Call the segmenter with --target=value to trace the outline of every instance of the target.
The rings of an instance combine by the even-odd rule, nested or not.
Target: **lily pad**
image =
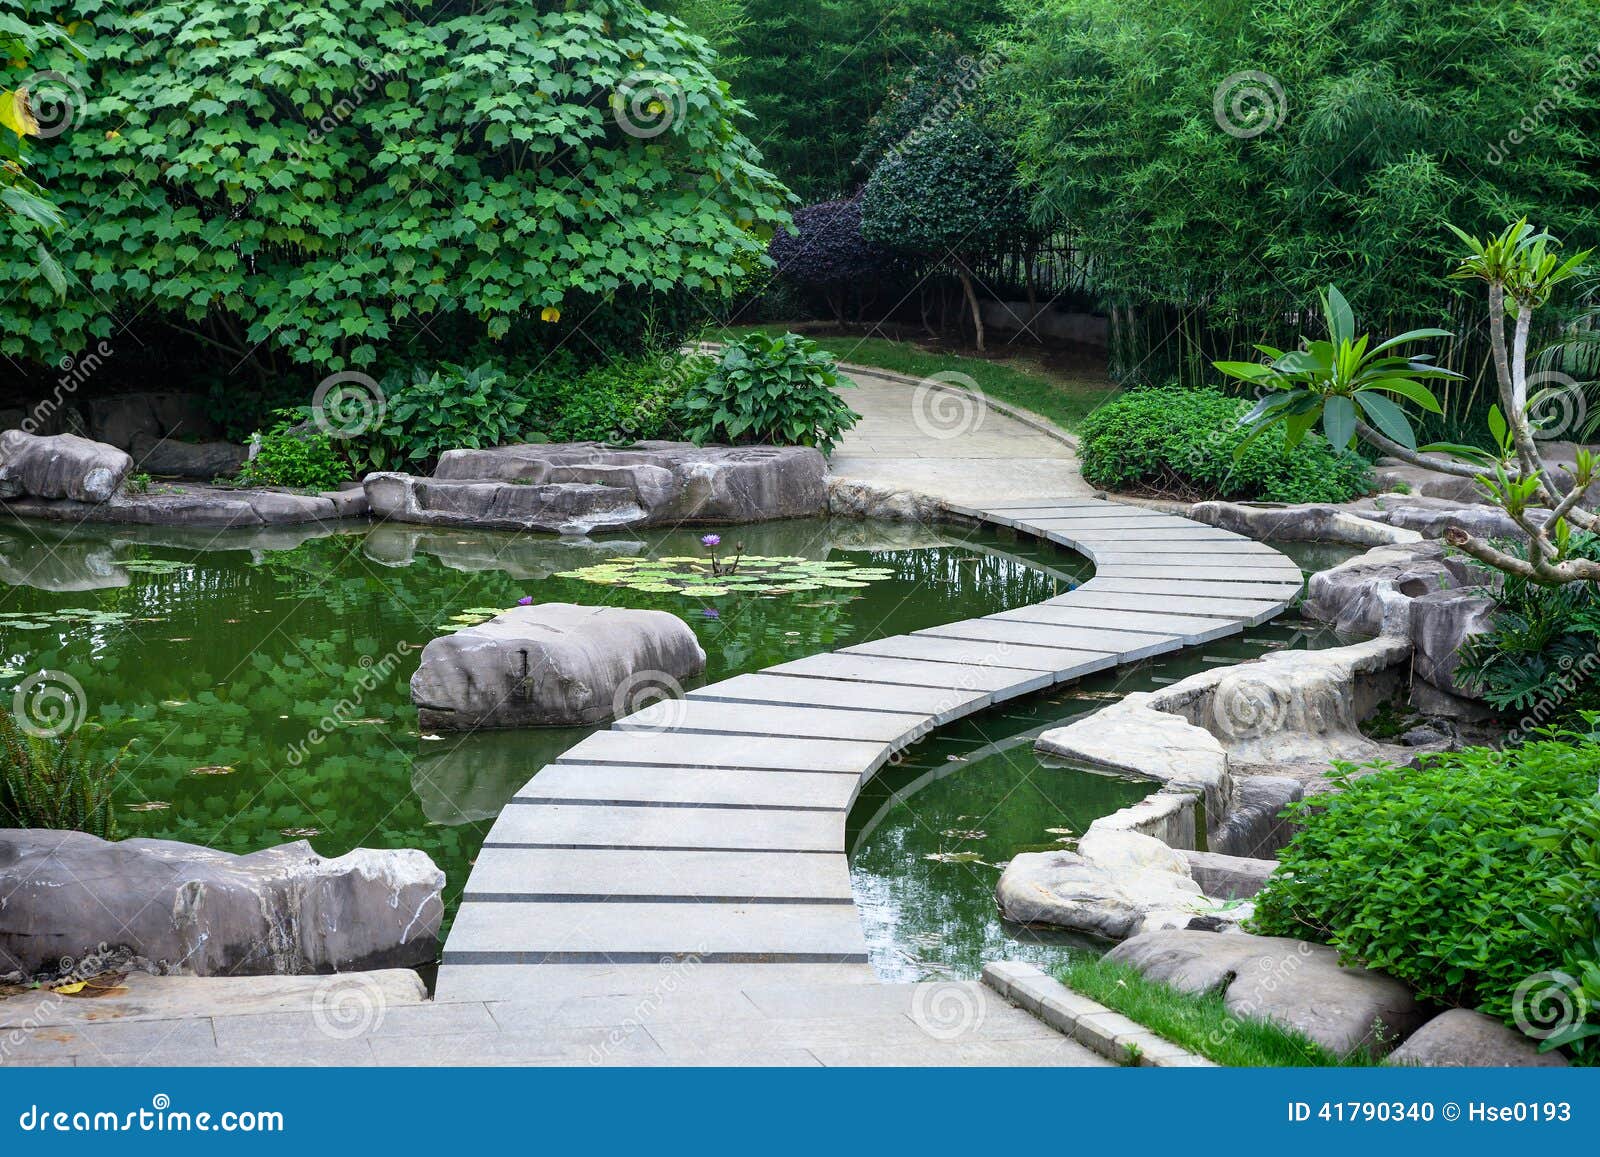
[[[848,561],[810,560],[795,556],[733,556],[722,554],[717,557],[669,556],[657,558],[616,558],[575,570],[562,572],[555,577],[606,585],[622,585],[631,590],[651,594],[682,594],[695,597],[719,597],[735,594],[773,595],[830,588],[857,589],[894,576],[894,571],[879,567],[864,567]]]

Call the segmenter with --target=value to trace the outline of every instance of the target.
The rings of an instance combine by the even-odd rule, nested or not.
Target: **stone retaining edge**
[[[1137,1022],[1065,986],[1032,963],[1001,961],[987,963],[982,970],[982,982],[1014,1005],[1030,1013],[1074,1041],[1119,1064],[1129,1065],[1137,1049],[1137,1064],[1142,1067],[1220,1067],[1214,1061],[1180,1047]]]

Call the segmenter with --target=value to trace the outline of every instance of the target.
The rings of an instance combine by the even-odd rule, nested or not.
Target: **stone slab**
[[[537,803],[704,805],[727,807],[846,810],[853,799],[858,783],[856,777],[830,772],[766,771],[742,769],[696,769],[643,765],[598,765],[559,763],[548,765],[515,795],[514,802]]]
[[[505,808],[491,829],[482,856],[499,847],[595,848],[604,847],[715,849],[770,851],[836,852],[843,847],[844,812],[735,809],[522,804]]]
[[[927,688],[950,688],[968,692],[979,691],[989,692],[995,701],[1042,689],[1054,681],[1049,673],[872,656],[851,653],[835,652],[783,663],[767,669],[769,673],[789,674],[875,683],[899,684]]]
[[[1223,599],[1292,600],[1299,594],[1302,585],[1298,582],[1235,582],[1194,580],[1182,578],[1149,578],[1097,577],[1084,587],[1099,591],[1152,594],[1183,600],[1212,598]]]
[[[768,703],[778,705],[829,707],[862,712],[925,715],[937,726],[988,705],[990,695],[981,691],[964,692],[948,688],[928,688],[881,683],[865,684],[857,681],[794,677],[763,672],[738,676],[688,692],[686,697],[691,700]]]
[[[1177,634],[1189,645],[1211,641],[1241,632],[1244,625],[1233,620],[1157,611],[1121,611],[1087,606],[1053,605],[1045,603],[989,616],[988,620],[1092,628],[1137,634]]]
[[[503,1000],[511,993],[537,993],[541,1001],[557,1002],[596,997],[624,997],[639,1001],[653,998],[670,982],[674,992],[692,996],[705,994],[713,1001],[749,982],[845,985],[877,985],[875,970],[868,963],[736,963],[655,961],[645,963],[564,963],[530,974],[524,965],[479,963],[444,963],[439,969],[434,996],[437,1001]]]
[[[1000,642],[979,642],[911,634],[842,649],[838,654],[879,656],[893,658],[930,661],[993,669],[1013,669],[1020,672],[1049,672],[1061,677],[1075,677],[1115,665],[1115,656],[1108,653]]]
[[[614,763],[711,768],[744,768],[774,770],[823,771],[856,774],[875,770],[889,754],[887,744],[858,741],[813,739],[777,739],[768,737],[691,735],[656,732],[646,744],[635,733],[607,730],[592,734],[560,756],[557,763]]]
[[[870,741],[902,746],[919,738],[933,726],[926,715],[865,712],[806,707],[677,699],[660,701],[613,724],[615,730],[628,731],[721,734],[741,734],[785,738],[819,738]]]
[[[1285,599],[1205,598],[1186,599],[1165,595],[1099,588],[1095,589],[1077,588],[1066,604],[1052,599],[1041,605],[1067,605],[1081,609],[1125,610],[1143,613],[1177,610],[1188,616],[1205,616],[1241,626],[1258,624],[1281,613],[1286,605]]]
[[[464,902],[509,902],[515,899],[587,897],[671,897],[728,900],[806,900],[849,903],[852,897],[848,861],[842,851],[835,854],[713,851],[647,851],[632,849],[497,849],[481,854],[465,887]]]
[[[1042,623],[1038,621],[1024,622],[994,618],[983,618],[916,632],[919,636],[1013,643],[1031,646],[1046,646],[1110,654],[1124,662],[1166,652],[1181,647],[1185,640],[1178,634],[1144,633]]]
[[[491,963],[541,963],[552,959],[644,962],[691,957],[702,961],[851,963],[866,961],[866,945],[852,904],[788,904],[640,903],[622,901],[607,903],[533,903],[464,905],[459,911],[443,959],[448,964],[470,959]]]
[[[1096,560],[1096,577],[1113,578],[1133,578],[1176,579],[1229,582],[1289,582],[1298,587],[1304,582],[1304,577],[1298,568],[1256,567],[1246,565],[1230,566],[1154,563],[1112,563],[1102,558]]]

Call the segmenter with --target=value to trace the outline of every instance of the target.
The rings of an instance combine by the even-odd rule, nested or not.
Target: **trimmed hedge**
[[[1371,466],[1357,454],[1334,451],[1324,439],[1312,434],[1291,451],[1281,439],[1259,438],[1236,458],[1235,452],[1248,432],[1237,423],[1250,407],[1249,401],[1216,391],[1167,388],[1127,392],[1097,409],[1079,426],[1081,470],[1085,479],[1099,488],[1147,493],[1191,501],[1210,499],[1291,502],[1345,502],[1372,490]]]

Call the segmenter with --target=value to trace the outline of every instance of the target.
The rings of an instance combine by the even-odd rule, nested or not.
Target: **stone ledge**
[[[1136,1048],[1140,1067],[1218,1067],[1215,1062],[1176,1045],[1129,1018],[1069,988],[1032,964],[1013,962],[990,962],[983,967],[982,982],[1012,1003],[1033,1014],[1063,1034],[1118,1064],[1129,1064]]]

